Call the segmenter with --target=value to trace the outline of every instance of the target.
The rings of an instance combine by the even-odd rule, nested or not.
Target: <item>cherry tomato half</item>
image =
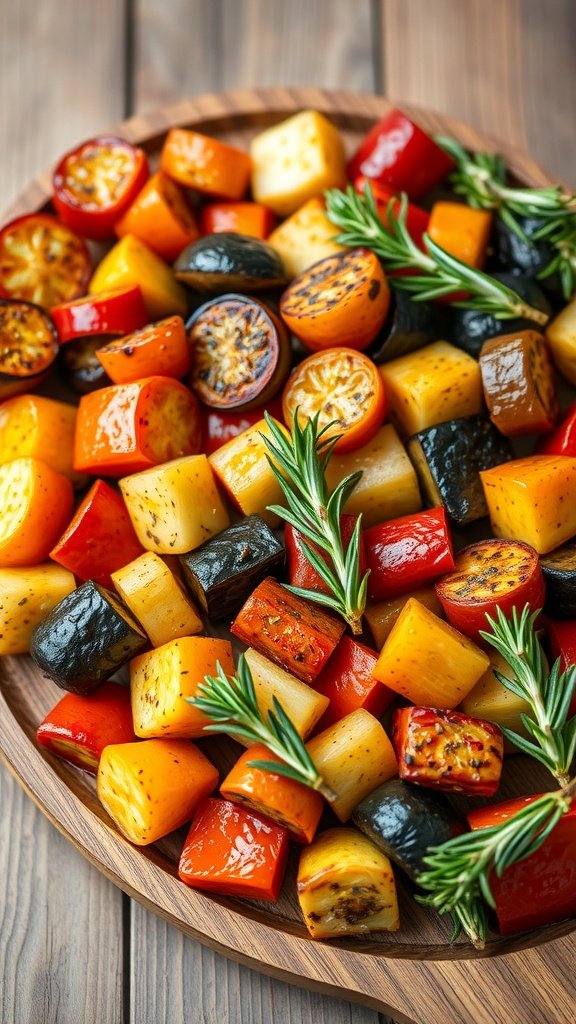
[[[92,271],[91,261],[84,241],[54,216],[47,214],[31,214],[17,218],[6,225],[0,232],[0,295],[33,303],[49,310],[57,304],[75,299],[85,294]]]
[[[301,424],[319,412],[319,427],[335,420],[334,428],[329,434],[342,434],[334,449],[342,453],[353,450],[367,443],[375,434],[385,418],[386,406],[384,387],[376,366],[368,357],[352,349],[334,348],[315,353],[303,360],[292,373],[286,385],[283,395],[283,413],[286,424],[290,425],[297,410]]]
[[[96,335],[124,335],[134,332],[147,324],[148,316],[140,287],[136,285],[127,288],[98,293],[57,306],[52,309],[52,316],[62,344],[76,338]]]
[[[122,139],[111,136],[101,136],[90,140],[64,155],[57,167],[53,177],[54,190],[53,203],[63,222],[84,236],[95,239],[109,238],[113,234],[114,224],[131,203],[146,181],[149,174],[147,158],[143,150]]]

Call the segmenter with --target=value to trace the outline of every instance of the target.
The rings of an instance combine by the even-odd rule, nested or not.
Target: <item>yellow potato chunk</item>
[[[182,554],[199,546],[206,540],[225,529],[229,524],[229,517],[218,492],[215,480],[206,455],[194,455],[179,458],[122,479],[119,483],[134,529],[143,547],[159,554]]]
[[[471,356],[445,341],[437,341],[415,352],[408,354],[383,365],[379,369],[384,381],[390,416],[402,432],[409,435],[444,421],[480,413],[483,407],[482,381],[479,365]]]
[[[327,472],[327,479],[331,490],[347,476],[358,470],[362,470],[362,476],[345,507],[345,511],[350,514],[362,514],[362,524],[365,528],[385,521],[422,510],[422,503],[415,470],[395,429],[390,423],[380,429],[370,442],[351,452],[341,455],[337,453],[332,456]]]
[[[324,201],[316,197],[309,200],[270,234],[266,241],[278,252],[289,277],[296,277],[315,263],[346,248],[333,240],[339,229],[327,217]]]
[[[524,699],[505,687],[495,675],[495,670],[511,679],[515,678],[509,665],[499,652],[493,651],[490,655],[490,665],[478,682],[462,702],[461,710],[465,713],[477,718],[481,718],[524,735],[525,730],[520,718],[521,713],[530,714],[530,706]]]
[[[263,718],[267,719],[268,711],[274,710],[273,700],[275,696],[303,739],[310,733],[328,706],[330,699],[322,695],[250,647],[245,653],[245,658],[252,675],[258,706]],[[238,736],[238,741],[247,747],[251,742]]]
[[[378,931],[396,931],[399,926],[398,904],[393,870],[389,859],[366,837],[352,829],[334,828],[321,833],[301,854],[297,879],[297,890],[300,907],[311,936],[317,939]]]
[[[323,114],[310,110],[301,112],[266,130],[253,139],[250,150],[252,162],[252,191],[255,200],[269,207],[281,216],[288,216],[309,199],[319,195],[327,188],[344,186],[346,182],[346,161],[343,141],[337,128]]]
[[[576,295],[547,326],[545,332],[550,345],[554,362],[560,372],[572,385],[576,385]]]
[[[400,613],[409,599],[413,597],[439,617],[444,618],[442,606],[436,594],[435,588],[432,584],[394,598],[368,605],[365,612],[365,618],[377,648],[381,649],[390,633]]]
[[[522,541],[530,545],[540,554],[549,552],[576,535],[576,458],[564,456],[532,455],[484,471],[480,474],[489,511],[492,530],[495,536]]]
[[[0,655],[10,655],[28,652],[32,633],[35,627],[64,597],[75,589],[75,579],[72,573],[52,561],[32,567],[0,568]]]
[[[219,481],[235,505],[244,515],[257,514],[272,527],[279,525],[279,517],[267,510],[267,506],[273,504],[284,505],[284,498],[280,487],[267,459],[268,450],[260,434],[270,437],[270,430],[263,418],[253,426],[230,440],[210,456],[210,464]]]
[[[391,689],[415,704],[443,709],[452,709],[462,702],[489,666],[489,656],[468,639],[414,598],[410,598],[403,608],[386,641],[372,674]]]
[[[120,596],[144,629],[154,647],[158,647],[176,638],[192,635],[201,631],[203,627],[202,620],[194,604],[161,557],[153,552],[147,552],[112,574],[112,580]]]

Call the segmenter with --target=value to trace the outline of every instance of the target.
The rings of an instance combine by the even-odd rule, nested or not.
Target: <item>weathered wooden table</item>
[[[576,7],[573,0],[321,0],[21,0],[0,0],[0,206],[4,208],[32,176],[69,146],[135,112],[190,94],[249,86],[312,84],[381,93],[461,117],[479,128],[525,148],[559,178],[576,185],[576,135],[574,117],[576,86]],[[383,1024],[376,1012],[296,989],[252,972],[194,943],[126,897],[79,856],[50,825],[0,765],[0,1024],[197,1024],[264,1024],[281,1018],[293,1024]]]

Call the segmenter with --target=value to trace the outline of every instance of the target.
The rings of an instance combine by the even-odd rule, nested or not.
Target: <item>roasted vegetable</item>
[[[359,174],[391,186],[397,191],[404,191],[413,199],[418,199],[441,181],[455,165],[452,158],[422,129],[402,111],[393,109],[375,124],[364,139],[349,163],[349,176],[354,180]]]
[[[64,379],[73,390],[82,395],[112,384],[102,365],[97,358],[96,352],[108,342],[108,336],[94,335],[72,339],[62,349],[60,355]]]
[[[453,344],[477,359],[484,341],[499,335],[502,330],[502,319],[493,313],[473,309],[459,308],[452,310],[449,337]],[[496,280],[512,289],[527,303],[532,307],[541,310],[547,316],[551,316],[551,306],[542,289],[532,278],[503,273],[497,273],[490,275]],[[505,320],[507,332],[535,328],[532,320],[518,318]]]
[[[137,284],[128,287],[83,297],[54,307],[51,312],[61,343],[94,335],[125,335],[137,330],[147,323],[147,315],[141,290]]]
[[[323,670],[314,682],[315,690],[329,700],[329,704],[318,725],[318,730],[323,730],[359,708],[363,708],[377,718],[381,717],[396,695],[374,677],[372,671],[378,659],[376,652],[344,634],[334,653]]]
[[[374,604],[368,604],[365,611],[365,618],[375,643],[376,648],[381,649],[401,611],[409,599],[413,597],[435,614],[442,617],[443,611],[433,584]]]
[[[163,259],[169,262],[175,260],[182,250],[198,238],[199,232],[192,209],[183,190],[162,171],[159,171],[149,179],[128,208],[114,225],[115,234],[119,237],[130,234],[140,239]]]
[[[278,254],[268,243],[254,237],[233,232],[222,232],[215,234],[203,236],[183,251],[174,264],[175,274],[178,280],[199,292],[222,294],[237,291],[242,293],[258,291],[281,287],[286,281],[286,273]]]
[[[303,548],[303,544],[314,550],[323,561],[327,561],[328,557],[319,546],[305,538],[301,533],[288,523],[285,524],[285,541],[289,584],[308,590],[314,590],[326,593],[330,592],[328,586],[307,558]],[[340,518],[340,533],[344,548],[347,550],[357,522],[357,516],[342,514]],[[358,571],[360,579],[364,577],[367,567],[364,540],[361,532],[359,539]]]
[[[36,732],[38,743],[57,756],[95,775],[103,749],[111,744],[132,742],[136,739],[132,724],[132,716],[129,690],[115,682],[105,682],[90,696],[67,693],[45,717]]]
[[[178,869],[180,879],[191,887],[220,894],[271,901],[275,901],[279,898],[289,850],[289,842],[287,830],[227,800],[208,798],[203,801],[198,808],[187,836]]]
[[[252,514],[231,526],[192,551],[180,556],[180,561],[186,582],[193,595],[212,621],[230,618],[236,613],[252,591],[263,579],[283,567],[284,549],[265,522],[258,516]]]
[[[444,508],[440,507],[395,519],[364,531],[367,564],[370,571],[368,590],[370,598],[377,601],[395,597],[403,591],[409,591],[436,578],[454,567],[454,559],[451,537]]]
[[[485,399],[490,413],[491,420],[502,434],[511,437],[545,432],[553,427],[557,417],[558,407],[553,367],[548,347],[543,335],[533,330],[526,330],[512,334],[501,335],[484,342],[479,359]]]
[[[178,828],[191,818],[197,806],[215,787],[218,781],[218,771],[193,743],[184,740],[153,739],[142,742],[113,744],[106,747],[102,754],[98,771],[98,798],[121,832],[130,842],[142,846],[152,843]]]
[[[58,472],[64,474],[75,484],[79,484],[82,478],[74,472],[72,464],[76,408],[66,403],[34,394],[14,396],[0,405],[0,464],[22,457],[38,457]]]
[[[262,418],[266,410],[274,419],[281,420],[282,414],[280,397],[276,396],[263,407],[258,407],[253,409],[228,412],[221,412],[214,409],[206,409],[204,420],[204,446],[207,455],[211,455],[229,441],[256,425]]]
[[[157,320],[176,314],[185,317],[187,309],[187,299],[185,291],[176,279],[170,267],[151,249],[143,242],[135,236],[128,234],[118,241],[100,262],[90,282],[89,291],[93,294],[136,285],[140,286],[145,305],[150,319]]]
[[[90,580],[62,599],[36,627],[31,637],[30,654],[40,669],[64,689],[83,694],[89,693],[147,646],[147,639],[134,619],[113,593]]]
[[[540,564],[546,587],[546,599],[545,610],[554,617],[570,619],[576,617],[576,542],[572,541],[541,557]]]
[[[523,217],[515,214],[514,219],[520,226],[522,234],[499,215],[495,219],[495,255],[501,265],[513,275],[524,275],[535,280],[550,264],[557,253],[555,247],[545,239],[534,237],[537,232],[545,226],[545,220],[535,217]],[[547,290],[560,291],[560,283],[556,274],[541,280],[541,286]]]
[[[337,230],[327,217],[324,201],[317,196],[308,200],[269,235],[268,242],[278,253],[289,278],[294,278],[319,261],[335,253],[342,251],[344,247],[334,241]]]
[[[28,302],[0,298],[0,401],[34,388],[46,377],[56,358],[58,351],[57,332],[51,319],[40,307]]]
[[[202,632],[203,624],[197,610],[179,581],[162,558],[153,552],[146,552],[113,573],[112,581],[121,598],[145,630],[153,646],[158,647],[174,639]]]
[[[576,456],[576,403],[573,403],[567,411],[563,419],[557,428],[539,440],[534,453],[540,454]]]
[[[576,665],[576,620],[555,621],[547,620],[546,627],[547,635],[553,660],[561,658],[561,671],[572,665]],[[576,715],[576,694],[573,695],[568,714],[569,718]]]
[[[489,666],[488,656],[454,628],[444,622],[413,598],[410,598],[402,610],[384,645],[373,674],[391,689],[416,704],[447,709],[455,708],[466,696]]]
[[[576,295],[546,327],[546,338],[550,345],[554,362],[557,368],[570,384],[576,385]]]
[[[243,515],[258,514],[269,526],[277,526],[279,522],[278,516],[267,510],[267,506],[274,504],[284,505],[284,497],[276,477],[268,461],[268,450],[262,436],[270,437],[270,430],[263,418],[252,427],[230,440],[210,456],[210,466],[230,499]]]
[[[27,457],[13,460],[0,466],[0,567],[36,565],[47,558],[52,547],[69,521],[73,506],[73,489],[69,479],[40,459]]]
[[[489,652],[490,666],[478,682],[463,700],[459,709],[466,714],[492,722],[501,728],[507,728],[522,735],[525,731],[520,715],[530,713],[530,707],[527,701],[504,685],[496,676],[496,672],[513,679],[513,673],[510,666],[499,652],[493,650]]]
[[[141,328],[120,338],[109,341],[96,351],[96,356],[110,379],[116,384],[129,383],[148,376],[183,377],[190,368],[190,353],[183,320],[178,316],[173,316]]]
[[[326,783],[336,794],[336,799],[330,802],[332,809],[341,821],[345,822],[349,819],[356,804],[381,783],[397,773],[398,767],[393,747],[383,727],[375,717],[363,708],[359,708],[324,730],[307,743],[307,748],[316,768]]]
[[[268,238],[274,226],[275,219],[271,210],[261,204],[249,201],[231,202],[208,202],[200,209],[200,226],[202,235],[226,232],[233,232],[263,240]]]
[[[412,436],[407,442],[407,451],[415,467],[422,491],[429,506],[443,505],[452,522],[460,526],[487,516],[488,512],[479,472],[514,458],[510,444],[484,416],[476,415],[447,421],[428,428]]]
[[[248,648],[245,653],[245,659],[251,673],[258,705],[262,718],[266,720],[269,711],[274,711],[274,697],[278,700],[300,736],[306,738],[314,729],[328,706],[328,697],[312,688],[274,663],[252,648]],[[247,740],[238,735],[237,740],[245,745]]]
[[[366,352],[377,364],[386,363],[422,348],[447,334],[449,318],[447,309],[435,302],[416,301],[406,292],[394,287],[394,278],[391,278],[391,304],[387,318],[381,331]]]
[[[390,228],[390,211],[397,220],[400,214],[402,203],[398,190],[392,186],[376,181],[363,175],[361,175],[354,180],[354,189],[363,196],[366,192],[366,188],[369,184],[372,198],[379,217],[386,228]],[[405,222],[407,232],[420,248],[424,248],[423,237],[427,231],[430,220],[430,213],[409,201],[406,205]]]
[[[0,293],[10,298],[25,300],[38,305],[49,311],[57,304],[77,298],[85,293],[92,269],[90,257],[84,241],[54,216],[44,213],[35,213],[22,216],[5,225],[0,231]]]
[[[431,239],[443,249],[467,265],[482,269],[486,259],[486,252],[491,232],[493,216],[491,212],[474,208],[462,202],[442,201],[435,202],[431,209],[427,232]]]
[[[317,939],[369,933],[375,931],[396,931],[400,926],[395,881],[389,860],[374,844],[354,830],[337,828],[323,832],[311,845],[303,850],[300,858],[297,882],[298,901],[307,927],[312,937]]]
[[[20,568],[0,568],[0,655],[10,655],[28,652],[33,631],[37,624],[68,594],[75,589],[75,581],[72,573],[50,562],[32,567]]]
[[[471,796],[492,796],[498,789],[502,769],[503,751],[503,737],[499,728],[490,722],[452,710],[444,711],[432,708],[410,706],[394,711],[391,735],[398,761],[400,779],[422,786],[452,792],[461,792]]]
[[[549,552],[571,538],[576,534],[576,459],[565,456],[536,455],[518,459],[500,466],[480,472],[490,516],[492,532],[497,536],[524,541],[541,554]]]
[[[366,835],[414,880],[423,870],[423,859],[430,847],[440,845],[464,830],[464,824],[441,794],[423,790],[397,779],[391,779],[365,797],[355,809],[353,815],[354,824]]]
[[[219,140],[193,131],[174,127],[167,133],[160,157],[160,170],[185,187],[207,195],[233,200],[241,199],[248,187],[250,172],[250,158],[246,153]]]
[[[321,608],[293,594],[272,578],[266,578],[253,592],[241,609],[231,627],[232,634],[308,684],[313,682],[334,650],[345,628],[345,624]]]

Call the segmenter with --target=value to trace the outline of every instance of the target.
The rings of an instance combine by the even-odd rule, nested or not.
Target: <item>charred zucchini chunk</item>
[[[546,585],[546,594],[545,611],[554,618],[576,618],[576,539],[541,557],[540,562]]]
[[[256,586],[268,576],[282,569],[284,562],[284,549],[267,524],[258,515],[250,515],[212,538],[196,549],[180,556],[180,560],[186,582],[192,594],[212,621],[217,621],[231,617],[237,612]]]
[[[390,779],[372,792],[359,803],[353,814],[353,823],[364,833],[392,860],[400,866],[413,880],[425,869],[422,860],[431,846],[439,845],[464,831],[464,824],[441,794],[431,793],[398,779]]]
[[[80,337],[67,342],[62,348],[60,357],[64,376],[68,385],[80,394],[87,394],[95,390],[109,386],[112,382],[96,355],[97,350],[103,348],[110,339],[109,336],[95,335]]]
[[[452,522],[458,525],[463,525],[489,515],[479,471],[510,461],[514,456],[510,444],[488,420],[479,414],[446,421],[421,431],[409,438],[407,445],[408,452],[416,471],[421,489],[428,506],[433,507],[443,503]]]
[[[455,345],[474,357],[477,358],[485,341],[502,333],[502,321],[492,313],[470,309],[452,309],[450,339]],[[518,276],[508,273],[496,273],[491,276],[512,289],[527,303],[550,316],[553,311],[543,291],[535,281],[528,277]],[[513,332],[534,328],[533,322],[521,318],[506,320],[506,331]]]
[[[88,581],[67,596],[41,621],[32,634],[30,654],[41,670],[64,689],[83,694],[89,693],[148,645],[148,639],[129,612],[112,592],[92,581]]]
[[[366,352],[377,364],[384,363],[417,350],[447,335],[449,320],[448,309],[436,303],[415,301],[407,292],[395,289],[391,280],[391,305],[388,315],[381,331]]]
[[[16,300],[0,299],[0,400],[30,390],[42,381],[50,369],[58,353],[58,337],[56,329],[50,317],[41,307],[29,302]]]
[[[200,307],[188,321],[187,328],[192,357],[190,385],[200,400],[207,406],[221,410],[246,410],[264,403],[276,393],[286,377],[290,366],[290,343],[284,324],[262,303],[242,295],[229,294],[210,301]]]
[[[182,282],[198,291],[220,294],[232,290],[251,292],[284,286],[287,278],[282,262],[277,252],[267,243],[254,237],[234,232],[220,232],[205,236],[188,246],[180,255],[174,265],[175,276]]]

